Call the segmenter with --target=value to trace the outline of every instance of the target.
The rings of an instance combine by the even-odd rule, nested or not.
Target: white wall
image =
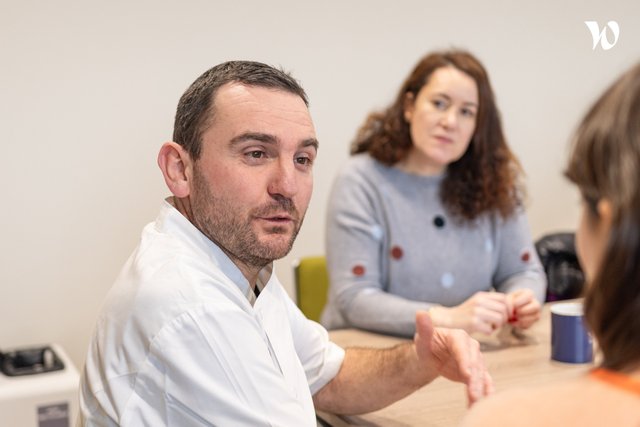
[[[323,253],[324,206],[333,175],[347,156],[350,139],[368,111],[387,105],[419,56],[434,48],[466,47],[478,55],[490,72],[511,144],[528,173],[530,223],[535,238],[550,231],[574,228],[579,197],[561,176],[568,138],[589,102],[622,70],[640,58],[640,2],[634,0],[601,2],[584,0],[523,2],[492,0],[482,2],[411,0],[387,1],[358,0],[310,2],[296,0],[264,1],[70,1],[42,2],[0,0],[0,105],[2,209],[0,219],[0,349],[38,343],[59,342],[79,367],[82,363],[95,316],[122,263],[135,246],[142,226],[153,219],[167,191],[154,161],[159,146],[171,137],[173,116],[179,96],[199,74],[214,64],[231,59],[252,59],[283,66],[301,80],[309,95],[321,147],[316,169],[316,189],[305,224],[291,255],[276,264],[283,282],[291,290],[291,261],[298,256]],[[622,31],[613,50],[592,49],[592,41],[584,20],[617,21]]]

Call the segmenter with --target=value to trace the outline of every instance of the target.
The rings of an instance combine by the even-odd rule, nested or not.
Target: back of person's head
[[[299,83],[287,73],[268,65],[259,62],[249,61],[228,61],[215,66],[204,73],[194,81],[181,97],[177,108],[174,125],[173,141],[184,147],[194,161],[199,158],[201,150],[201,135],[211,123],[214,117],[215,97],[218,89],[226,84],[235,82],[250,86],[265,87],[285,91],[300,96],[308,106],[307,95]]]
[[[585,304],[585,317],[603,352],[603,366],[615,370],[628,370],[640,367],[640,192],[637,187],[640,180],[640,63],[624,74],[610,86],[591,108],[577,130],[571,155],[565,175],[578,186],[588,210],[588,214],[594,221],[599,218],[598,204],[600,200],[608,200],[611,212],[611,228],[602,257],[588,287]]]
[[[407,156],[413,145],[410,133],[410,126],[404,116],[407,95],[415,99],[422,88],[427,85],[432,74],[442,67],[453,67],[471,77],[477,85],[479,103],[475,128],[469,147],[462,157],[448,166],[447,175],[441,188],[441,199],[452,215],[463,220],[472,220],[485,212],[498,212],[504,217],[509,217],[520,203],[520,196],[524,196],[524,188],[518,188],[518,178],[521,171],[519,163],[508,147],[502,127],[500,115],[488,74],[481,62],[473,54],[463,50],[450,50],[430,53],[420,59],[402,85],[394,101],[386,110],[370,114],[360,129],[351,147],[352,154],[367,152],[383,164],[392,165],[402,160]]]

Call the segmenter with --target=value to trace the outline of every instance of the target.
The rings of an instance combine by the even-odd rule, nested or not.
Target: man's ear
[[[190,155],[184,150],[182,146],[174,142],[165,142],[159,152],[157,161],[165,180],[166,184],[174,196],[181,198],[187,197],[190,193],[191,161]]]

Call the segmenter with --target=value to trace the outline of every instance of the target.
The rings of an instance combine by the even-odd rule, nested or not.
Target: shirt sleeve
[[[514,215],[504,220],[498,220],[498,259],[493,281],[496,289],[501,292],[508,293],[518,289],[527,288],[531,289],[539,302],[543,303],[545,299],[547,282],[545,273],[530,235],[527,217],[523,209],[519,209]]]
[[[345,354],[344,350],[330,340],[327,330],[321,325],[311,320],[307,319],[301,311],[289,297],[285,297],[286,304],[294,345],[296,352],[305,372],[312,396],[336,376],[342,364]]]
[[[378,332],[410,336],[415,333],[415,311],[429,309],[432,304],[407,299],[387,292],[384,283],[386,272],[382,254],[388,251],[385,240],[386,224],[382,197],[378,192],[385,191],[373,182],[370,174],[347,169],[339,175],[334,183],[329,201],[326,233],[327,263],[331,285],[330,290],[330,306],[323,317],[323,323],[330,328],[348,325]]]

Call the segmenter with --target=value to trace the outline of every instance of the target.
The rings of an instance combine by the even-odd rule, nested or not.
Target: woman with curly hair
[[[577,130],[565,175],[579,190],[582,197],[581,217],[576,234],[577,252],[587,280],[584,308],[585,321],[596,339],[601,356],[596,358],[597,366],[587,374],[568,381],[501,393],[475,406],[465,419],[464,426],[493,426],[497,425],[520,426],[640,426],[640,193],[637,186],[640,181],[640,62],[621,76],[604,92],[587,113]]]
[[[506,142],[488,76],[482,64],[467,51],[433,52],[421,59],[402,86],[393,104],[384,111],[371,114],[359,131],[351,148],[352,155],[334,182],[328,208],[326,249],[331,286],[322,321],[328,328],[355,327],[381,332],[408,336],[413,334],[415,311],[428,309],[436,326],[456,328],[489,334],[508,322],[525,329],[538,319],[546,288],[546,279],[531,239],[523,206],[524,191],[520,181],[522,169]]]

